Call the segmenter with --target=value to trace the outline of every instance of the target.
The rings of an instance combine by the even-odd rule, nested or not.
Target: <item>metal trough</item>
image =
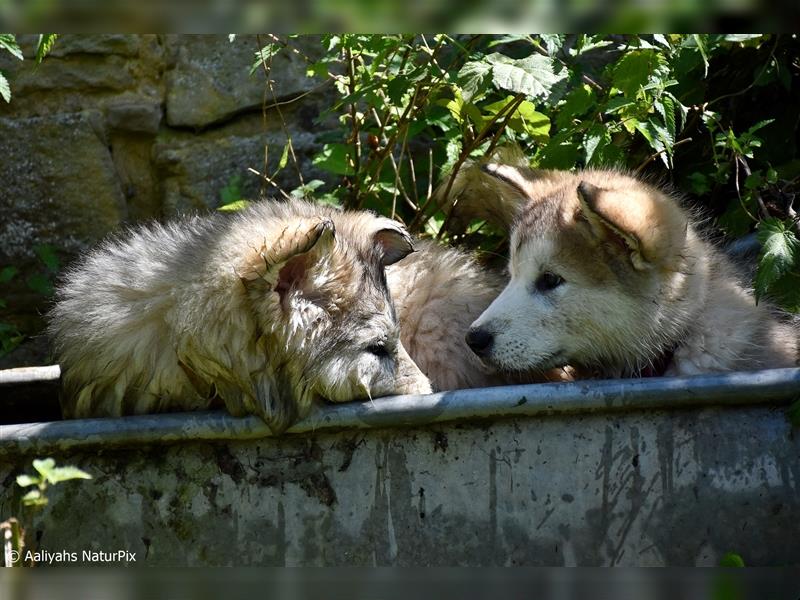
[[[800,395],[800,368],[696,377],[593,381],[467,390],[329,406],[275,438],[258,418],[236,418],[217,412],[0,425],[0,518],[20,513],[23,490],[14,484],[15,475],[29,471],[32,458],[51,455],[61,464],[73,464],[93,474],[94,480],[61,484],[51,490],[50,506],[30,520],[44,550],[81,553],[86,548],[135,552],[137,564],[400,565],[676,565],[715,564],[727,551],[742,554],[748,564],[800,564],[800,445],[786,417],[785,406]],[[0,373],[0,395],[17,386]]]

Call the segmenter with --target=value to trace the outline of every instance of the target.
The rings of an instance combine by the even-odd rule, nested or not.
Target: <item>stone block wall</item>
[[[220,204],[221,191],[235,182],[245,198],[276,193],[247,167],[263,172],[267,147],[267,172],[274,172],[287,138],[274,103],[278,101],[305,178],[329,179],[310,164],[321,132],[332,127],[330,120],[321,123],[320,114],[330,106],[330,89],[306,75],[305,58],[320,55],[319,37],[302,37],[294,45],[301,51],[280,53],[272,61],[270,92],[263,68],[249,74],[260,41],[254,36],[237,36],[232,42],[224,35],[60,35],[51,54],[38,66],[33,58],[36,36],[18,36],[26,58],[23,62],[4,52],[0,53],[0,69],[11,83],[12,103],[0,102],[0,269],[11,264],[19,271],[10,282],[0,283],[0,320],[28,333],[40,330],[48,299],[25,281],[38,272],[52,279],[35,250],[42,245],[53,247],[61,267],[119,227],[154,218],[163,219],[188,211],[213,209]],[[0,367],[46,363],[46,342],[30,336],[26,343],[0,361]],[[282,188],[291,190],[299,184],[295,169],[284,169],[276,179]]]

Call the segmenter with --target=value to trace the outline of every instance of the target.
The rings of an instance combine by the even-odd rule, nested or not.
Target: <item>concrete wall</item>
[[[464,422],[416,428],[357,430],[238,442],[197,442],[113,450],[88,450],[59,453],[59,464],[73,464],[93,474],[94,480],[60,484],[51,491],[51,505],[31,521],[34,539],[47,551],[128,550],[136,553],[136,564],[196,565],[715,565],[726,552],[738,552],[749,565],[800,565],[800,439],[792,433],[783,407],[764,406],[623,412]],[[23,514],[15,475],[30,470],[30,456],[0,457],[0,515]]]

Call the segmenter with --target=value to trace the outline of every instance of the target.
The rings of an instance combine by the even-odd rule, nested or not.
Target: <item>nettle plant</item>
[[[273,57],[285,51],[306,59],[308,73],[334,89],[334,102],[320,120],[338,118],[338,129],[320,136],[321,150],[313,159],[316,166],[330,174],[334,184],[302,180],[289,132],[274,174],[260,174],[272,185],[276,172],[289,167],[299,172],[297,188],[279,191],[287,196],[314,195],[318,200],[350,208],[368,208],[405,222],[414,233],[465,244],[493,255],[504,246],[504,233],[476,220],[465,231],[451,231],[447,217],[432,199],[434,188],[446,197],[454,174],[469,160],[491,155],[500,145],[515,144],[528,156],[532,167],[562,169],[614,166],[672,184],[684,193],[732,239],[756,231],[762,248],[755,285],[759,297],[769,296],[791,310],[800,310],[800,259],[798,218],[793,207],[800,171],[796,134],[800,88],[800,44],[795,36],[761,35],[330,35],[321,37],[322,56],[312,59],[298,50],[295,37],[263,36],[252,70],[264,70],[270,91],[269,71]]]

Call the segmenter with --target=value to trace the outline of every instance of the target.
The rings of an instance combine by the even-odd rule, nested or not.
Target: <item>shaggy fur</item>
[[[431,241],[419,240],[415,242],[415,252],[386,269],[388,285],[396,307],[401,329],[401,339],[413,360],[428,377],[434,390],[446,390],[485,387],[507,384],[570,380],[573,374],[563,369],[542,373],[537,370],[517,372],[502,372],[482,362],[469,348],[465,341],[465,335],[471,324],[491,303],[508,283],[506,277],[478,265],[472,256],[463,251],[441,246]]]
[[[549,368],[567,364],[604,376],[635,376],[664,357],[671,357],[666,375],[681,375],[798,365],[798,327],[766,302],[756,303],[750,289],[740,281],[739,274],[727,257],[700,235],[689,214],[672,195],[634,178],[614,171],[594,170],[580,172],[536,171],[516,165],[489,163],[470,167],[469,179],[480,181],[482,201],[511,209],[521,206],[511,228],[510,284],[473,324],[473,334],[489,335],[492,343],[479,351],[486,363],[505,369]],[[474,194],[464,186],[467,205]]]
[[[366,213],[341,212],[305,202],[288,202],[261,202],[235,215],[196,216],[168,224],[146,226],[104,243],[69,271],[58,291],[49,329],[63,373],[63,409],[66,417],[111,416],[156,412],[204,409],[221,402],[233,415],[258,414],[277,432],[286,428],[320,399],[336,402],[401,393],[429,393],[429,383],[404,350],[394,307],[387,288],[384,268],[412,252],[411,239],[398,223]]]
[[[464,335],[472,322],[491,302],[503,287],[499,277],[478,267],[469,256],[459,251],[442,247],[430,241],[417,241],[415,245],[415,252],[387,269],[387,280],[401,323],[401,339],[414,361],[429,378],[434,389],[441,390],[488,386],[494,383],[492,372],[469,349],[464,341]]]

